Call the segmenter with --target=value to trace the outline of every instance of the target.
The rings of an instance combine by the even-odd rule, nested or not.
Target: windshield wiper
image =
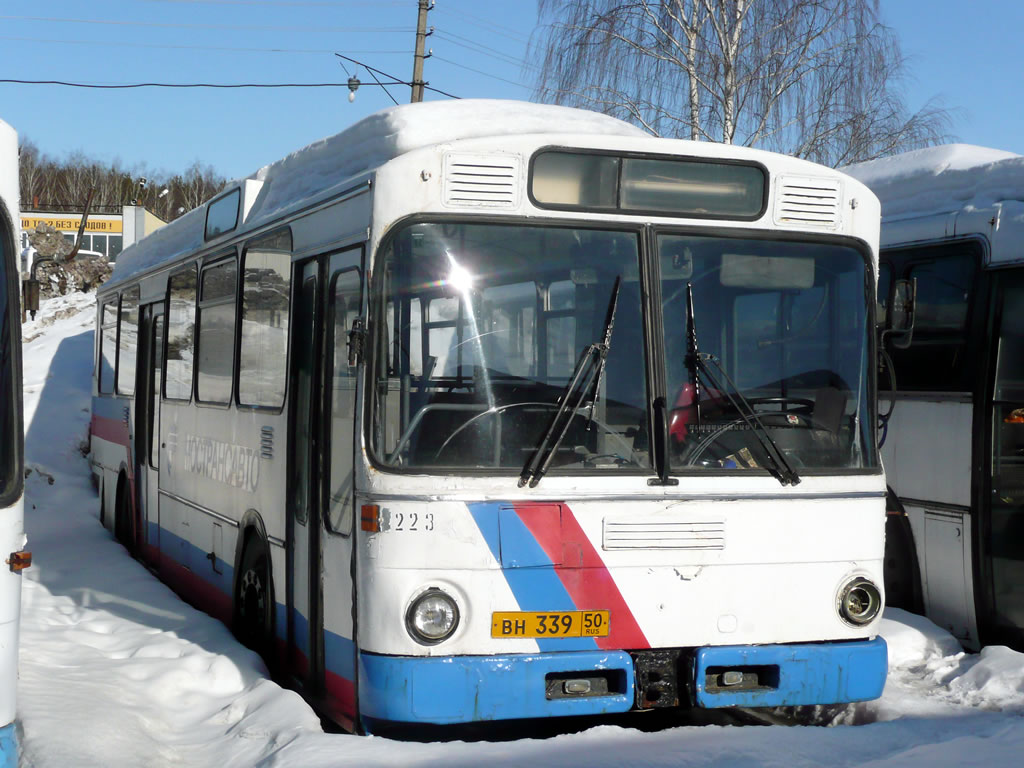
[[[590,344],[582,353],[566,388],[559,400],[559,405],[546,431],[520,476],[517,486],[522,487],[528,484],[532,488],[536,486],[549,468],[551,462],[573,419],[589,400],[590,413],[587,424],[588,430],[593,420],[600,387],[603,377],[610,345],[621,280],[618,275],[613,286],[603,334],[602,341]]]
[[[711,354],[698,352],[693,312],[692,285],[687,283],[687,304],[688,340],[687,363],[691,368],[691,375],[696,388],[699,374],[703,374],[713,388],[725,395],[751,431],[755,434],[771,464],[768,468],[772,475],[776,477],[782,485],[795,485],[800,482],[800,478],[764,425],[756,411],[725,371],[717,357]],[[712,362],[729,385],[729,389],[722,386],[706,363]],[[699,402],[695,391],[694,401],[696,405],[699,419]]]

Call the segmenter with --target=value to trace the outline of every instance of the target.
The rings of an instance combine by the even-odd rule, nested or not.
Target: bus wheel
[[[272,636],[272,616],[273,600],[270,588],[270,577],[269,558],[262,540],[257,535],[251,535],[246,545],[241,561],[240,574],[237,582],[234,607],[236,636],[247,646],[269,659],[270,644]]]
[[[133,533],[131,501],[128,480],[122,475],[118,482],[114,518],[115,537],[134,558],[136,555],[136,547]]]

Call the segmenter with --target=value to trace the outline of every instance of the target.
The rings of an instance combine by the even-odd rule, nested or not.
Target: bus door
[[[993,298],[994,320],[990,387],[989,424],[985,465],[988,476],[987,504],[983,504],[980,526],[980,566],[984,595],[983,624],[987,630],[984,642],[1006,644],[1019,648],[1024,647],[1024,269],[994,272]]]
[[[321,259],[317,258],[295,265],[294,288],[289,408],[287,543],[286,561],[287,577],[287,627],[289,672],[315,693],[321,681],[321,653],[315,628],[319,623],[320,590],[319,585],[320,540],[316,514],[319,491],[319,444],[317,388],[319,361]]]
[[[363,248],[357,247],[330,255],[325,295],[324,386],[322,426],[324,430],[322,495],[323,557],[321,568],[323,590],[322,613],[322,643],[324,658],[325,707],[335,720],[344,723],[354,721],[356,712],[353,562],[354,490],[354,456],[358,455],[356,444],[357,367],[350,363],[350,333],[361,313],[363,268]]]
[[[355,711],[355,656],[352,595],[353,456],[355,435],[355,367],[349,365],[348,332],[361,309],[362,246],[300,264],[296,269],[296,291],[291,360],[291,384],[288,543],[288,633],[290,670],[340,723],[353,720]]]
[[[138,368],[135,407],[136,426],[135,433],[135,472],[139,517],[142,528],[140,538],[142,558],[155,563],[159,553],[158,476],[159,446],[159,412],[162,364],[164,311],[162,302],[142,306],[140,316]]]

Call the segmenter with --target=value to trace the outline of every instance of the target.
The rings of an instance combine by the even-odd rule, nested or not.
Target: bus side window
[[[333,321],[330,331],[333,337],[330,349],[333,358],[330,381],[330,420],[328,426],[330,433],[329,447],[330,465],[329,473],[327,527],[333,532],[348,536],[352,529],[353,501],[353,434],[355,426],[356,367],[349,364],[348,343],[353,321],[359,316],[361,299],[361,273],[356,268],[337,274],[331,296],[331,310]]]
[[[886,347],[892,359],[898,389],[902,391],[971,392],[973,384],[972,350],[967,342],[971,320],[971,308],[980,257],[980,247],[972,241],[893,251],[887,260],[893,265],[892,277],[916,281],[917,288],[914,315],[914,332],[911,346],[902,350],[887,342]]]
[[[120,320],[118,344],[117,393],[125,395],[133,395],[135,387],[140,288],[137,286],[124,292],[121,297]]]
[[[113,393],[116,358],[117,332],[117,297],[103,304],[101,316],[101,330],[99,392],[103,394]]]
[[[247,248],[242,260],[242,301],[241,316],[238,402],[243,405],[277,408],[281,408],[285,400],[291,280],[291,231],[283,230],[257,240]]]
[[[187,270],[171,276],[169,280],[169,302],[167,316],[167,347],[164,383],[164,396],[171,399],[190,400],[192,391],[194,342],[196,302],[196,271],[194,266],[190,266]]]
[[[199,330],[197,376],[197,399],[201,402],[228,404],[231,398],[234,351],[235,301],[237,268],[234,258],[205,269],[202,273],[198,323]]]

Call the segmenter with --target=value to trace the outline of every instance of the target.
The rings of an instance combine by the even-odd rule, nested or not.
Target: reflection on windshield
[[[401,468],[498,469],[519,473],[532,455],[554,415],[582,351],[602,339],[609,299],[617,276],[623,275],[611,349],[595,406],[576,413],[552,457],[551,470],[645,471],[649,468],[644,357],[636,233],[561,228],[429,223],[409,225],[392,239],[376,289],[375,380],[371,442],[379,462]]]
[[[670,421],[670,460],[673,471],[703,468],[739,470],[768,468],[772,462],[762,441],[728,395],[738,393],[745,398],[775,445],[796,469],[875,467],[868,408],[865,261],[855,249],[836,245],[667,235],[658,238],[668,397],[673,406]],[[718,381],[736,392],[719,391],[697,379],[687,356],[687,289],[692,289],[693,321],[699,353],[723,372]]]

